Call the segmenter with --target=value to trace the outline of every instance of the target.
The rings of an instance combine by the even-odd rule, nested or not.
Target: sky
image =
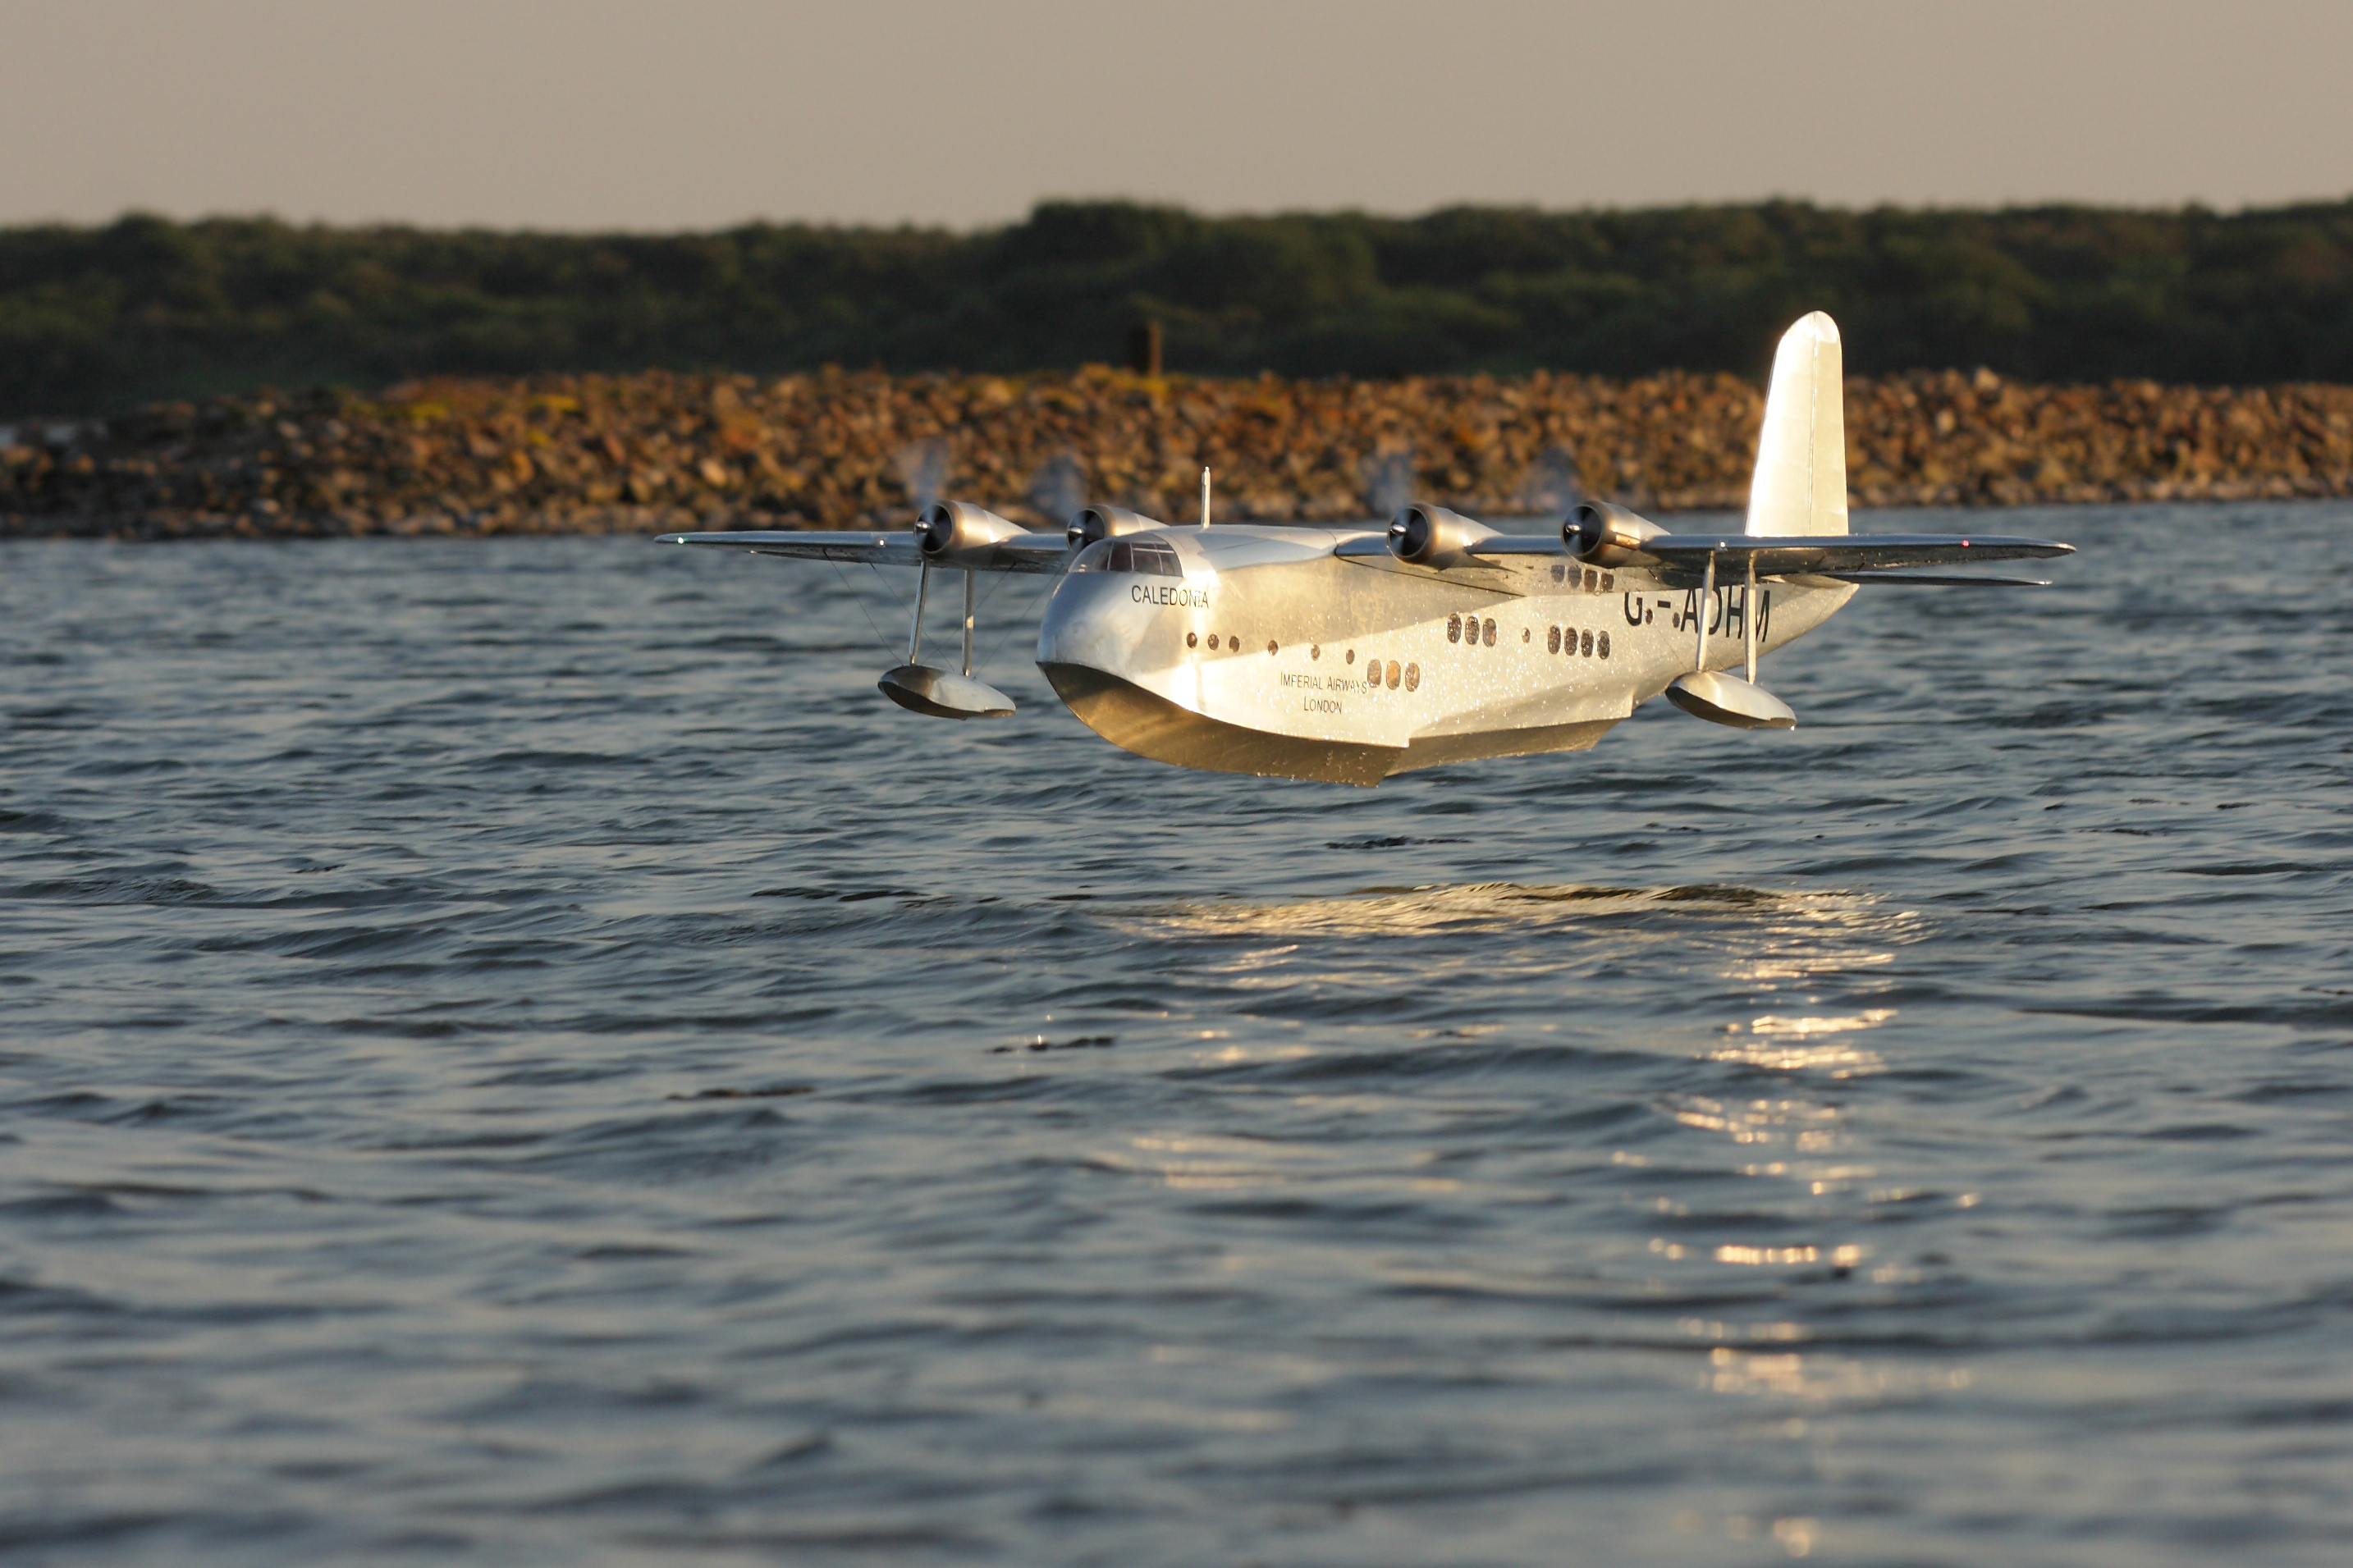
[[[79,0],[12,9],[0,66],[0,223],[103,221],[132,209],[181,217],[269,212],[297,221],[655,231],[786,220],[979,226],[1016,220],[1040,198],[1132,196],[1219,213],[1348,208],[1407,215],[1462,202],[1572,208],[1790,197],[1833,205],[1986,205],[2051,200],[2229,208],[2353,195],[2353,5],[2345,0],[2006,0],[1592,3],[1459,0],[1177,0],[1151,6],[1058,0],[867,0],[830,5],[745,0],[404,0],[397,5],[328,0]]]

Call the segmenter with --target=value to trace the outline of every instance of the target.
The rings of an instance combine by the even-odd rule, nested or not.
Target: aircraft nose
[[[1066,577],[1051,596],[1040,623],[1038,654],[1039,663],[1076,664],[1108,671],[1121,668],[1134,636],[1119,613],[1123,603],[1113,590],[1120,580],[1106,573]]]

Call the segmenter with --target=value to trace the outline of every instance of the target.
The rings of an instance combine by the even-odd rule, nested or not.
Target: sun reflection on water
[[[1835,1037],[1878,1027],[1897,1016],[1894,1008],[1867,1008],[1854,1014],[1839,1016],[1803,1016],[1759,1015],[1745,1026],[1747,1038],[1708,1052],[1708,1059],[1784,1072],[1820,1072],[1834,1079],[1858,1077],[1884,1070],[1884,1059],[1878,1054]]]
[[[1968,1388],[1974,1379],[1968,1368],[1942,1368],[1867,1363],[1847,1356],[1799,1350],[1747,1350],[1725,1344],[1710,1350],[1703,1382],[1709,1392],[1734,1396],[1767,1396],[1816,1403],[1863,1401]]]
[[[1260,935],[1295,938],[1415,932],[1473,933],[1647,912],[1733,918],[1765,951],[1742,955],[1736,977],[1766,980],[1802,979],[1862,963],[1889,963],[1893,954],[1781,949],[1780,941],[1799,942],[1827,931],[1866,932],[1900,942],[1915,917],[1881,911],[1871,895],[1844,892],[1785,891],[1726,885],[1647,888],[1497,882],[1366,889],[1346,895],[1277,903],[1219,902],[1154,907],[1132,916],[1161,931],[1211,935]]]

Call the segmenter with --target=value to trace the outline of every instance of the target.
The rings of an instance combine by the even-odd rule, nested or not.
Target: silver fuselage
[[[1370,784],[1392,773],[1472,758],[1583,749],[1695,665],[1699,614],[1710,617],[1709,668],[1738,668],[1746,658],[1746,589],[1736,581],[1706,595],[1640,569],[1596,570],[1562,556],[1519,556],[1440,571],[1407,564],[1386,553],[1335,555],[1335,547],[1371,531],[1242,526],[1157,530],[1142,536],[1171,546],[1178,574],[1125,571],[1075,568],[1057,585],[1039,628],[1039,665],[1081,720],[1124,749],[1183,766]],[[1758,650],[1778,647],[1822,623],[1854,593],[1853,585],[1817,579],[1760,585]]]

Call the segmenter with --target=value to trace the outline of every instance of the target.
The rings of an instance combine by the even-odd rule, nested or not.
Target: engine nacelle
[[[913,531],[923,557],[937,562],[968,551],[981,550],[1028,532],[1018,524],[972,503],[950,500],[934,502],[923,509]]]
[[[1616,566],[1641,553],[1641,546],[1648,539],[1667,533],[1669,530],[1622,507],[1607,502],[1585,501],[1574,508],[1562,526],[1563,542],[1573,556],[1588,565]]]
[[[1158,521],[1122,508],[1104,505],[1089,505],[1073,515],[1066,531],[1066,538],[1071,549],[1080,549],[1103,539],[1160,529],[1166,526]]]
[[[1388,548],[1396,558],[1408,563],[1435,568],[1479,563],[1467,549],[1474,542],[1497,535],[1496,530],[1440,507],[1416,502],[1399,510],[1389,526],[1387,536]]]

